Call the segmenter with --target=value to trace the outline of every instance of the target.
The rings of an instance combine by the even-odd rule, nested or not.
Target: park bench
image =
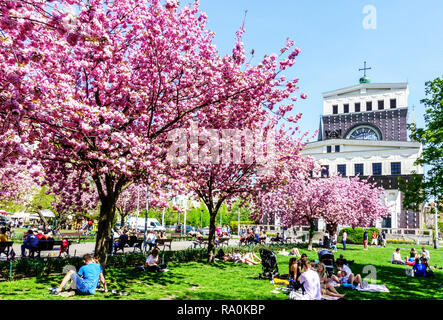
[[[156,243],[158,247],[162,246],[163,248],[162,252],[163,251],[164,251],[166,247],[169,247],[169,250],[171,250],[172,238],[168,238],[170,239],[156,239]]]
[[[218,239],[218,243],[215,244],[216,247],[221,246],[226,246],[227,248],[228,244],[228,243],[230,239],[229,237],[223,237],[225,238],[220,238]]]
[[[80,243],[80,240],[85,240],[86,238],[86,236],[81,232],[63,232],[65,233],[60,233],[60,237],[63,238],[75,240],[77,240],[77,243]]]
[[[194,238],[191,236],[187,235],[183,235],[180,233],[172,233],[171,235],[171,239],[176,240],[191,240]]]
[[[115,241],[113,244],[113,252],[115,253],[119,250],[121,250],[124,254],[124,249],[125,247],[134,248],[134,253],[137,248],[141,251],[142,251],[142,249],[143,239],[139,239],[137,236],[133,235],[134,236],[130,236],[128,240],[123,242],[121,240],[118,245],[119,246],[115,246]]]
[[[197,245],[199,248],[206,247],[208,244],[209,238],[207,237],[200,237],[202,238],[194,239],[194,240],[191,246],[191,248],[197,248]]]
[[[37,248],[32,249],[28,249],[30,250],[29,257],[34,257],[34,256],[36,252],[39,259],[41,255],[41,251],[53,251],[54,247],[58,246],[59,251],[61,247],[63,242],[62,240],[43,240],[43,239],[38,241],[38,243]],[[67,248],[65,252],[69,255],[69,248],[72,243],[73,242],[68,240],[68,243]]]
[[[13,243],[13,241],[7,241],[5,242],[0,242],[0,256],[3,252],[6,256],[8,261],[9,258]]]

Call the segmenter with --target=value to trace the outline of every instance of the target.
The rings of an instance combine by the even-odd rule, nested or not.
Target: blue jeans
[[[26,254],[25,249],[29,249],[31,251],[32,249],[36,249],[37,248],[36,246],[32,246],[28,244],[22,244],[21,247],[21,253],[22,257],[26,256]]]
[[[343,250],[346,250],[346,240],[341,241],[343,242]]]

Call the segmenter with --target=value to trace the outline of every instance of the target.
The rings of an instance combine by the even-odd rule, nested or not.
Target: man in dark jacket
[[[23,257],[27,256],[26,255],[25,249],[29,249],[29,250],[37,248],[39,239],[37,237],[31,229],[28,231],[21,247],[21,256]]]

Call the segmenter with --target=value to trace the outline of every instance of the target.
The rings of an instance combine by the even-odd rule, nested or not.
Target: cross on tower
[[[362,71],[363,69],[364,73],[364,77],[366,77],[366,70],[370,70],[371,68],[372,67],[366,68],[366,61],[364,61],[364,68],[360,68],[359,71]]]

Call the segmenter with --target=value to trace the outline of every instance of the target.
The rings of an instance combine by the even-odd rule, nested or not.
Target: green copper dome
[[[363,77],[361,77],[359,81],[360,83],[361,84],[366,83],[370,83],[371,81],[369,77],[365,76]]]

